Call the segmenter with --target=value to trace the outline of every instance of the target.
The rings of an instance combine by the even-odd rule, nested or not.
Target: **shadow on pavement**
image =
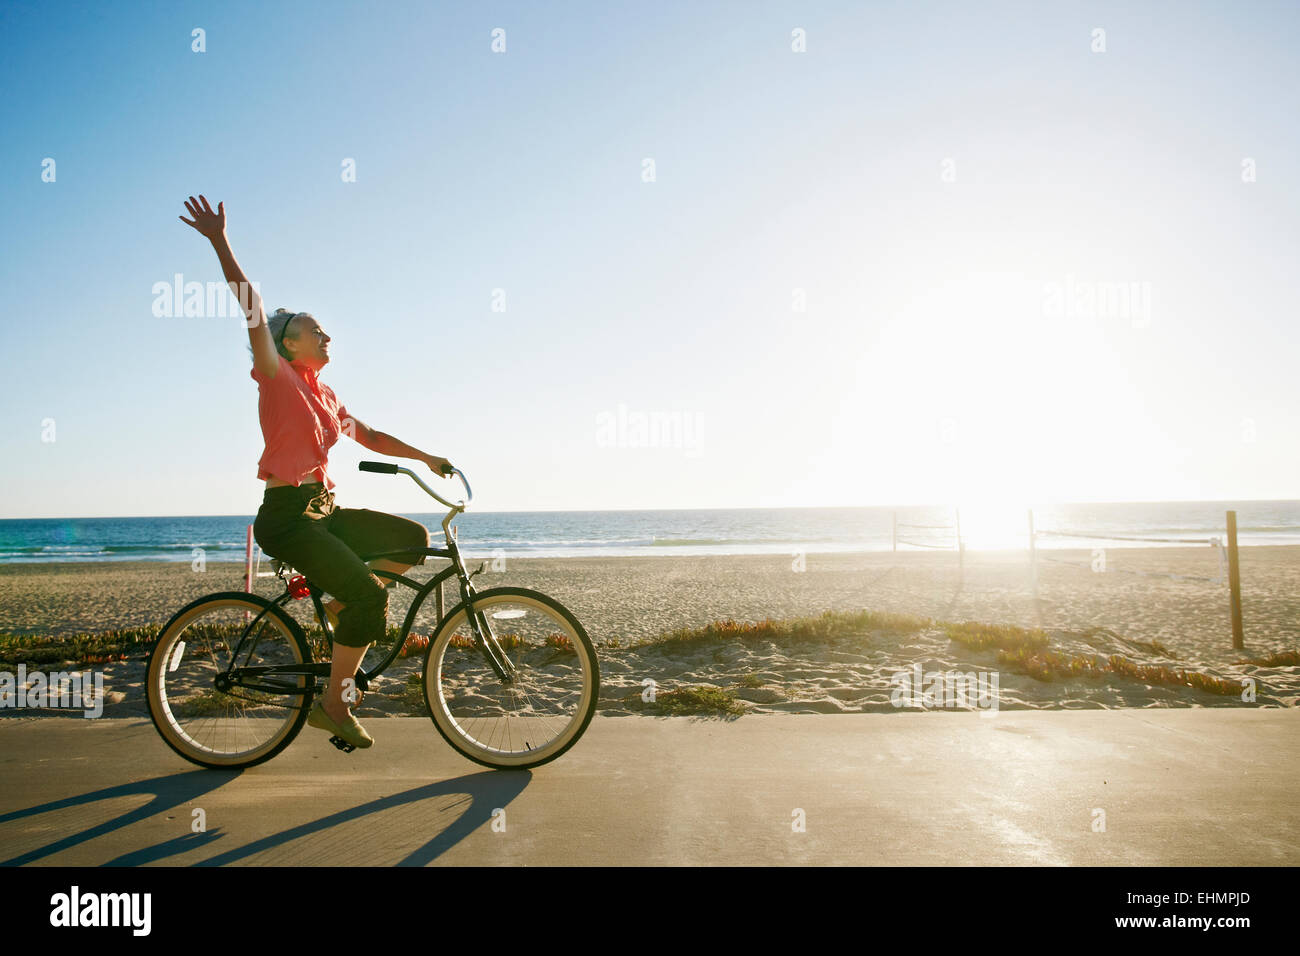
[[[492,818],[494,809],[505,807],[521,793],[533,776],[527,771],[486,771],[426,785],[374,800],[287,829],[198,862],[195,866],[219,866],[234,863],[290,842],[397,807],[415,804],[441,796],[466,795],[470,804],[439,833],[395,864],[401,866],[426,866]],[[16,866],[31,863],[185,804],[238,778],[240,771],[199,770],[110,787],[0,815],[0,824],[100,801],[143,794],[155,796],[149,803],[99,824],[0,862],[0,866]],[[186,835],[133,851],[108,862],[104,866],[138,866],[181,855],[206,846],[228,835],[219,829]],[[340,846],[340,864],[364,854],[365,846]],[[438,811],[445,814],[460,805],[454,804]]]
[[[151,793],[155,798],[148,803],[112,819],[57,840],[45,846],[0,861],[0,866],[23,865],[64,850],[184,804],[227,783],[240,775],[240,771],[196,770],[101,789],[0,815],[1,824],[67,808],[91,804],[100,801]]]
[[[397,866],[425,866],[492,818],[493,810],[506,806],[519,795],[531,780],[532,774],[527,771],[485,771],[473,775],[422,786],[400,793],[380,798],[285,830],[194,864],[198,866],[219,866],[233,863],[266,850],[312,834],[322,833],[333,827],[399,806],[411,805],[443,795],[467,794],[471,803],[461,814],[434,837],[397,862]],[[353,850],[340,846],[340,865],[355,860],[364,847]]]

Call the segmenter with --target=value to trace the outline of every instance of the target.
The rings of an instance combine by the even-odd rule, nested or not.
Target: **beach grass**
[[[412,673],[407,676],[402,691],[402,700],[413,716],[428,716],[424,693],[424,677],[422,673]]]
[[[1067,655],[1023,646],[1008,650],[999,650],[998,663],[1016,673],[1021,673],[1045,682],[1084,677],[1098,678],[1114,675],[1154,685],[1188,687],[1224,696],[1238,696],[1242,690],[1241,684],[1199,673],[1173,669],[1163,665],[1149,665],[1137,664],[1120,655],[1111,655],[1104,659],[1094,655]]]
[[[1156,655],[1172,658],[1178,657],[1172,651],[1158,640],[1153,640],[1149,642],[1135,641],[1129,641],[1132,646]]]
[[[1121,642],[1134,649],[1146,652],[1155,655],[1173,659],[1177,659],[1177,655],[1173,651],[1158,640],[1144,641],[1128,638],[1108,628],[1094,626],[1074,633],[1079,639],[1093,646],[1104,646],[1109,643]]]
[[[714,621],[702,627],[676,629],[645,640],[634,642],[629,646],[636,648],[717,641],[762,640],[777,642],[817,641],[849,636],[859,636],[866,632],[914,633],[934,625],[931,619],[917,616],[869,611],[828,611],[817,616],[774,620],[769,618],[756,622],[738,622],[732,619]]]
[[[1283,667],[1300,665],[1300,651],[1286,651],[1269,655],[1265,657],[1241,662],[1263,667]]]
[[[427,650],[430,639],[428,635],[414,634],[409,635],[403,647],[399,652],[399,658],[405,658],[422,654]]]
[[[744,703],[736,699],[734,693],[727,689],[709,686],[687,686],[668,690],[656,691],[652,701],[643,701],[640,690],[623,697],[623,702],[631,709],[653,716],[738,716],[747,712]]]
[[[29,667],[53,664],[101,664],[117,662],[136,657],[147,657],[152,651],[164,625],[149,624],[141,626],[107,630],[100,632],[57,635],[19,635],[0,633],[0,668],[12,669],[22,662]],[[244,628],[241,624],[204,624],[204,633],[213,637],[238,637]],[[323,631],[318,627],[303,631],[310,646],[320,654],[326,657],[327,642]],[[400,629],[391,626],[384,637],[387,642],[396,641]]]
[[[1047,634],[1039,629],[1029,629],[1008,625],[998,625],[975,622],[946,623],[942,625],[948,638],[973,650],[996,648],[1005,651],[1014,651],[1046,647],[1049,641]]]
[[[101,632],[54,636],[0,634],[0,668],[13,669],[22,663],[30,668],[53,664],[94,665],[119,661],[131,656],[146,655],[152,650],[161,630],[161,625],[151,624],[145,626],[108,630]]]

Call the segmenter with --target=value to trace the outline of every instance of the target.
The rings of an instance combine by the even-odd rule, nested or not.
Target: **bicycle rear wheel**
[[[153,725],[170,747],[185,759],[208,768],[235,768],[256,765],[280,753],[303,727],[315,687],[315,678],[300,671],[312,658],[299,628],[280,608],[257,596],[232,591],[202,597],[178,612],[163,629],[150,661],[145,689]]]
[[[504,654],[514,666],[517,678],[511,683],[503,682],[476,646],[464,603],[453,610],[429,644],[424,667],[424,696],[436,728],[452,747],[477,764],[498,768],[524,769],[547,763],[567,751],[582,735],[595,712],[599,690],[599,674],[595,650],[580,623],[558,602],[538,592],[520,588],[496,588],[475,595],[472,604],[482,627],[490,628]]]

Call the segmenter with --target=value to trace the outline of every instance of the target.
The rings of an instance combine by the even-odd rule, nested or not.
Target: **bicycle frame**
[[[422,585],[402,575],[378,572],[416,591],[398,637],[383,659],[369,671],[358,671],[356,678],[358,689],[367,690],[369,681],[387,669],[401,653],[417,613],[431,590],[435,591],[436,631],[446,620],[442,586],[449,577],[456,577],[476,647],[503,683],[514,683],[517,671],[502,649],[486,617],[474,609],[475,590],[471,579],[483,570],[483,566],[473,573],[467,571],[458,547],[456,529],[451,523],[465,510],[466,502],[452,503],[437,494],[409,469],[387,463],[362,461],[358,470],[407,474],[427,493],[451,509],[441,523],[446,543],[446,548],[409,548],[359,555],[362,561],[417,554],[448,559],[451,564]],[[217,678],[218,689],[237,687],[282,693],[302,693],[302,688],[257,684],[256,679],[270,676],[328,678],[331,665],[329,661],[313,661],[300,665],[276,665],[261,667],[239,668],[236,664],[252,631],[267,613],[268,607],[247,624],[232,654],[230,668]],[[332,644],[334,632],[320,599],[320,589],[308,580],[307,595],[311,597],[317,620]],[[275,573],[285,585],[285,592],[271,602],[271,606],[283,607],[299,596],[285,579],[286,564],[281,562]],[[471,500],[472,490],[460,469],[452,469],[459,476]]]

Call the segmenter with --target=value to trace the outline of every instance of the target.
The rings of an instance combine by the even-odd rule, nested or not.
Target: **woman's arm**
[[[249,281],[235,258],[225,234],[225,222],[224,203],[219,201],[218,210],[214,212],[205,197],[200,195],[197,201],[192,195],[185,205],[193,220],[180,216],[181,220],[209,239],[218,257],[226,280],[244,312],[256,368],[267,378],[273,378],[279,367],[278,354],[265,319],[264,309],[260,297]]]
[[[424,452],[409,445],[389,434],[373,429],[353,416],[349,416],[352,426],[352,433],[357,442],[368,449],[387,456],[408,458],[426,463],[435,474],[442,475],[452,466],[447,459]]]

